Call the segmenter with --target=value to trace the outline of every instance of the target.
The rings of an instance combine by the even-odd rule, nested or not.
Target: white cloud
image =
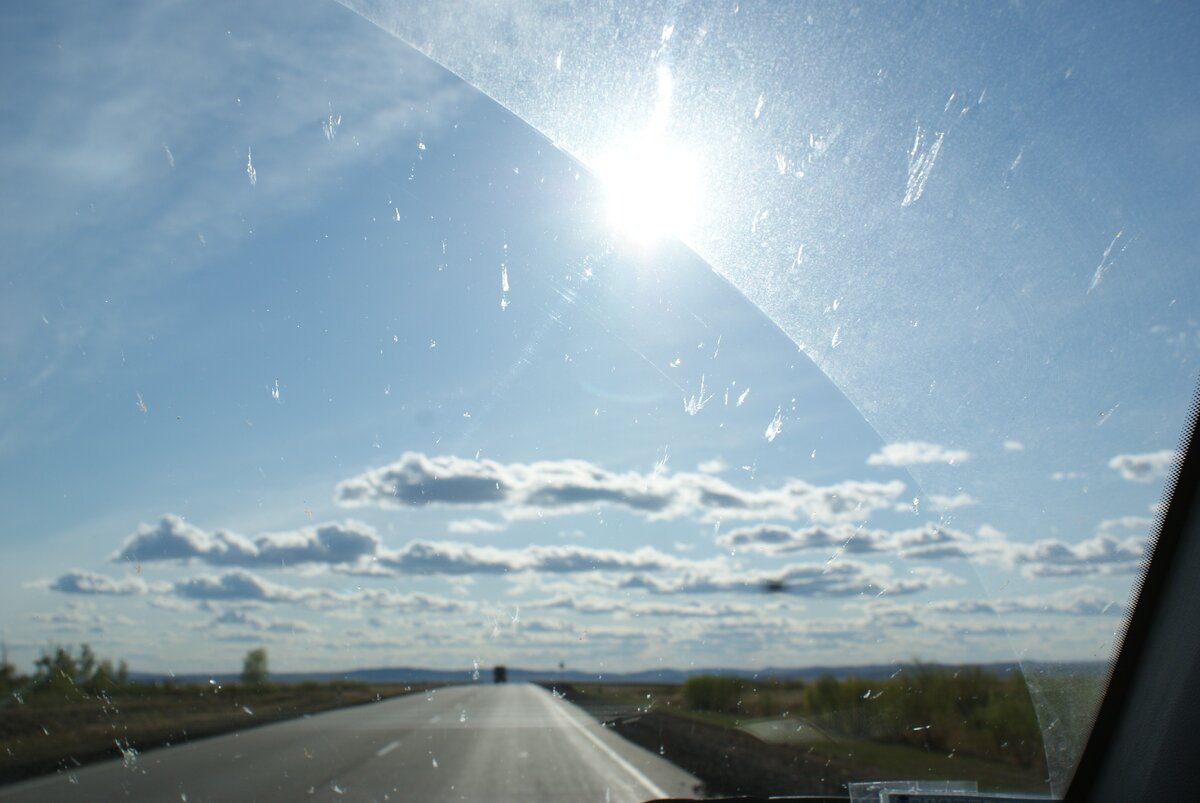
[[[704,474],[718,474],[724,472],[728,467],[724,461],[718,458],[703,461],[697,465],[697,471]]]
[[[843,525],[828,527],[815,526],[797,529],[768,525],[760,525],[732,530],[717,537],[717,544],[730,549],[767,554],[783,554],[817,549],[836,550],[835,554],[851,554],[892,553],[905,558],[924,560],[973,557],[980,552],[980,544],[967,533],[950,528],[929,524],[922,527],[898,531],[890,531]]]
[[[1084,479],[1086,475],[1084,473],[1076,471],[1056,471],[1051,474],[1050,478],[1055,481],[1062,481]]]
[[[451,542],[414,541],[397,550],[383,552],[376,564],[386,570],[406,574],[506,574],[528,571],[557,574],[597,571],[629,571],[634,570],[675,571],[699,565],[696,561],[685,560],[647,547],[628,552],[571,545],[535,545],[517,549],[508,549]]]
[[[305,621],[292,619],[270,619],[254,613],[252,609],[230,608],[208,623],[207,628],[220,630],[229,627],[244,628],[259,632],[285,634],[310,635],[320,633],[320,629]]]
[[[426,506],[496,508],[509,520],[586,512],[601,506],[617,506],[652,520],[686,517],[716,520],[806,517],[821,522],[866,520],[874,511],[889,508],[905,493],[906,485],[897,479],[886,483],[850,480],[827,486],[815,486],[800,480],[791,480],[776,488],[745,490],[714,476],[696,473],[616,473],[582,460],[542,461],[528,464],[466,459],[450,456],[432,457],[408,451],[395,463],[373,469],[337,484],[336,500],[341,506],[398,509]]]
[[[130,577],[116,578],[84,570],[74,570],[63,575],[53,581],[41,581],[35,585],[64,594],[89,595],[125,596],[164,592],[170,588],[169,584],[159,583],[148,583],[140,577]]]
[[[867,465],[880,466],[895,466],[900,467],[919,464],[942,463],[951,465],[967,461],[971,456],[968,451],[959,449],[949,449],[940,445],[922,441],[911,441],[885,445],[882,450],[869,456],[867,460]]]
[[[507,525],[504,523],[475,518],[450,521],[447,527],[448,532],[454,534],[472,534],[496,532],[504,530]]]
[[[468,603],[434,595],[421,593],[403,593],[372,589],[341,592],[324,588],[296,587],[275,583],[243,570],[235,570],[218,576],[204,575],[185,579],[174,583],[173,593],[178,597],[210,603],[232,602],[243,603],[250,602],[294,604],[317,608],[334,609],[350,606],[367,606],[400,612],[421,613],[463,613],[473,609]]]
[[[258,600],[272,602],[300,603],[323,597],[326,593],[317,589],[298,589],[265,580],[249,572],[237,570],[218,576],[204,575],[185,579],[175,583],[174,590],[178,596],[189,599],[218,601],[239,600]]]
[[[56,629],[65,632],[85,632],[98,635],[107,632],[112,626],[127,627],[132,626],[136,623],[126,616],[96,613],[95,605],[72,602],[62,609],[52,612],[40,612],[30,615],[33,621],[51,625]]]
[[[681,602],[672,602],[656,600],[645,601],[591,596],[584,598],[573,595],[561,595],[551,598],[520,603],[522,610],[565,610],[587,615],[613,615],[619,618],[636,618],[644,616],[678,618],[719,618],[742,617],[757,618],[763,611],[763,607],[746,603],[714,603],[696,600]]]
[[[976,535],[952,528],[932,524],[907,530],[891,531],[849,526],[791,528],[775,525],[759,525],[732,530],[719,536],[716,543],[730,549],[773,555],[816,550],[834,550],[834,555],[888,553],[910,560],[927,561],[950,559],[967,559],[989,565],[1018,568],[1028,577],[1042,577],[1125,574],[1139,571],[1145,540],[1142,536],[1116,539],[1104,531],[1092,537],[1073,543],[1047,539],[1024,543],[1013,541],[994,527],[983,525]]]
[[[1122,516],[1101,521],[1097,529],[1098,533],[1109,534],[1118,533],[1122,531],[1140,534],[1148,534],[1155,524],[1155,519],[1145,516]]]
[[[1138,572],[1142,562],[1145,539],[1140,537],[1118,539],[1102,533],[1089,539],[1070,544],[1054,539],[1038,541],[1031,544],[1011,544],[1011,559],[1014,564],[1021,567],[1024,574],[1034,577],[1051,577],[1120,574]]]
[[[914,593],[938,586],[961,584],[957,578],[935,569],[919,569],[902,578],[896,578],[889,566],[842,559],[835,562],[792,564],[769,570],[740,570],[725,566],[714,566],[669,577],[635,574],[623,579],[618,586],[628,589],[644,589],[656,594],[761,593],[786,593],[804,597],[823,598],[856,596],[866,593],[900,595]]]
[[[1041,614],[1083,616],[1124,616],[1127,609],[1121,600],[1095,587],[1085,586],[1045,595],[981,600],[941,600],[921,607],[926,610],[956,614],[991,613],[1004,615],[1019,614]]]
[[[977,499],[966,493],[959,493],[953,496],[932,494],[928,497],[930,508],[937,512],[944,512],[967,506],[975,505],[979,503]]]
[[[1023,443],[1019,441],[1010,439],[1003,442],[1003,448],[1007,451],[1013,452],[1024,451],[1025,447]]]
[[[327,523],[291,531],[263,534],[251,539],[225,530],[209,533],[174,515],[166,514],[156,526],[140,525],[111,558],[114,562],[196,561],[218,566],[269,567],[275,568],[310,564],[336,566],[357,563],[375,556],[382,549],[382,541],[370,526],[351,520],[344,523]]]
[[[1118,471],[1123,479],[1142,483],[1149,483],[1164,478],[1177,461],[1177,453],[1172,450],[1161,450],[1156,452],[1137,454],[1123,454],[1113,457],[1108,464],[1109,468]]]

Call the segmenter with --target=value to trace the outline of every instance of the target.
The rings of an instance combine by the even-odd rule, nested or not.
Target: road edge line
[[[660,788],[643,773],[621,756],[567,712],[558,707],[556,699],[551,698],[551,708],[557,716],[561,717],[604,752],[619,766],[629,774],[649,792],[655,798],[666,798],[671,796]]]

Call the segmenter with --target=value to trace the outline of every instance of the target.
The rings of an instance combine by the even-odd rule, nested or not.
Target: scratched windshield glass
[[[4,293],[0,294],[3,662],[0,782],[15,801],[181,796],[185,799],[622,800],[743,794],[844,794],[855,780],[956,780],[958,789],[1062,794],[1081,750],[1167,485],[1200,356],[1195,255],[1199,140],[1193,17],[1073,10],[758,8],[705,4],[564,12],[537,4],[300,3],[284,20],[266,3],[132,4],[102,11],[44,4],[7,13],[2,75]]]

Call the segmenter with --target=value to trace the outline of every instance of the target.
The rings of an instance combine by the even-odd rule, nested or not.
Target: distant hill
[[[870,680],[889,677],[913,665],[909,664],[877,664],[853,666],[775,667],[753,670],[712,667],[683,670],[667,668],[618,673],[575,670],[507,668],[509,682],[539,681],[679,684],[690,676],[715,674],[741,677],[812,680],[824,675],[831,675],[837,678],[858,677]],[[369,683],[402,683],[435,682],[455,683],[492,682],[492,666],[479,668],[477,677],[473,669],[456,670],[406,667],[381,667],[338,672],[288,672],[272,673],[271,678],[278,682],[330,681],[345,680]],[[1026,673],[1049,674],[1103,674],[1107,665],[1101,662],[1052,662],[1026,661],[1024,667]],[[137,682],[164,682],[193,683],[214,680],[221,683],[236,682],[241,673],[207,674],[192,673],[171,675],[133,672],[130,678]],[[1002,674],[1018,668],[1016,664],[1000,662],[977,665],[993,673]],[[952,669],[966,665],[950,664],[927,664],[933,668]]]

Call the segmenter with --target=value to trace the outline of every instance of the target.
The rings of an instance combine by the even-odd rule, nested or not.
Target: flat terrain
[[[658,755],[627,742],[571,704],[541,687],[524,684],[479,684],[413,694],[142,753],[0,788],[0,801],[181,800],[308,800],[533,801],[607,801],[628,803],[669,796],[691,797],[699,782]]]

